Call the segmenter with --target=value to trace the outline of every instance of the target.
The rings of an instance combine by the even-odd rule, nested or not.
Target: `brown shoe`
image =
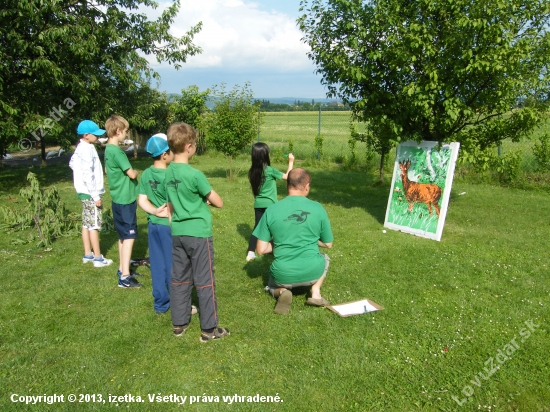
[[[330,305],[330,302],[324,298],[316,299],[310,297],[310,298],[307,299],[306,304],[312,306],[322,307]]]
[[[289,312],[292,301],[292,293],[290,290],[284,289],[279,295],[274,311],[275,314],[288,314]]]

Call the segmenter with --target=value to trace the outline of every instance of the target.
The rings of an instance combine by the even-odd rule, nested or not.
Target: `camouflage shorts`
[[[102,209],[97,207],[96,207],[94,199],[87,199],[81,200],[83,209],[82,214],[82,227],[91,230],[100,230],[102,223]]]

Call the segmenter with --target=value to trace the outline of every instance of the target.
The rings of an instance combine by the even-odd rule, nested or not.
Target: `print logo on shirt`
[[[150,185],[153,191],[157,191],[157,185],[158,185],[161,183],[155,180],[149,180],[149,182],[148,182]]]
[[[305,222],[310,212],[299,210],[294,213],[288,216],[284,221],[289,221],[294,222],[297,224],[301,224]]]
[[[177,190],[178,184],[179,183],[181,183],[181,181],[176,179],[174,179],[167,182],[166,184],[167,188],[168,186],[173,187]]]

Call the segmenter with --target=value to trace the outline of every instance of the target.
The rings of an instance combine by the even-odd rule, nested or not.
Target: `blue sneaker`
[[[132,270],[130,270],[130,277],[141,276],[143,276],[142,275]],[[119,268],[117,271],[117,275],[119,279],[121,278],[122,274],[121,270]]]
[[[94,258],[94,255],[92,254],[88,255],[84,255],[82,260],[83,264],[90,262],[93,262]]]
[[[93,259],[93,263],[94,267],[103,267],[111,265],[114,262],[110,259],[107,259],[102,256],[104,255],[100,255],[100,257],[96,258]]]
[[[142,286],[133,276],[129,276],[123,279],[119,277],[118,284],[119,288],[139,288]]]

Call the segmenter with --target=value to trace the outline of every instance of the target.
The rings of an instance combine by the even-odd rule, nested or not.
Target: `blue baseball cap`
[[[146,150],[152,157],[156,157],[161,155],[169,150],[169,148],[166,135],[162,133],[158,133],[150,137],[147,142],[146,146]]]
[[[90,120],[84,120],[78,125],[77,130],[77,134],[81,135],[88,134],[92,134],[98,136],[104,135],[106,131],[104,129],[100,129],[98,125],[94,122]]]

